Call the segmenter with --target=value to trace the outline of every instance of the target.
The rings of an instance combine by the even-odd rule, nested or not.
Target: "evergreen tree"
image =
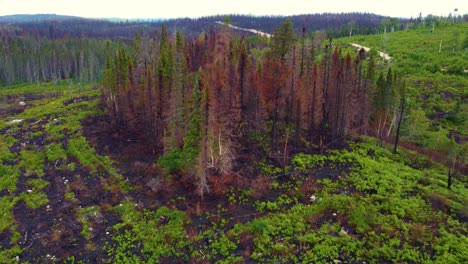
[[[286,56],[290,51],[290,49],[294,41],[294,38],[293,25],[291,20],[286,20],[281,24],[279,28],[276,29],[271,40],[272,42],[272,50],[274,54],[278,56],[281,60],[285,60]]]

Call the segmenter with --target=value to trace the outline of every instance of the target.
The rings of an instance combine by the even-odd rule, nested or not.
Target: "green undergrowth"
[[[237,239],[247,236],[253,236],[254,249],[250,258],[261,262],[280,261],[304,261],[318,263],[327,263],[335,261],[398,262],[443,262],[449,260],[460,263],[467,260],[468,252],[465,248],[460,246],[468,241],[466,236],[467,224],[459,219],[466,216],[468,193],[463,183],[459,182],[449,191],[446,187],[446,172],[441,165],[433,164],[422,164],[425,168],[413,163],[414,153],[403,151],[401,155],[395,156],[385,150],[375,147],[375,142],[354,143],[350,151],[333,151],[330,156],[320,157],[313,155],[300,154],[292,159],[292,167],[302,172],[331,160],[353,162],[351,172],[336,180],[328,179],[318,180],[319,188],[313,193],[318,198],[311,204],[297,204],[290,208],[258,218],[246,224],[238,224],[227,232]],[[269,202],[271,209],[276,210],[281,204],[281,195],[276,202]]]
[[[122,217],[122,223],[115,225],[112,231],[118,234],[113,237],[113,241],[105,247],[110,257],[109,263],[157,263],[161,257],[176,257],[188,260],[192,246],[185,229],[185,225],[189,224],[189,219],[184,213],[176,210],[172,210],[165,207],[161,207],[154,211],[146,210],[139,210],[135,204],[130,202],[124,202],[113,209]],[[137,254],[132,254],[128,251],[130,248],[132,252],[137,252]]]
[[[91,207],[81,208],[81,207],[77,209],[77,219],[82,225],[82,229],[81,234],[86,240],[90,240],[92,236],[93,226],[92,222],[90,221],[92,218],[101,217],[100,207],[96,206],[89,206]]]
[[[249,190],[231,190],[225,194],[229,204],[247,207],[252,204],[257,217],[247,222],[238,221],[244,216],[224,217],[230,210],[221,208],[217,214],[211,214],[209,223],[198,227],[199,232],[192,234],[185,230],[192,230],[191,221],[185,213],[164,207],[150,212],[129,201],[114,208],[124,220],[114,227],[114,241],[106,246],[110,263],[151,263],[162,258],[185,261],[204,261],[224,263],[241,263],[248,260],[261,263],[286,262],[331,263],[335,262],[400,263],[464,263],[468,258],[468,251],[462,245],[467,243],[467,224],[463,220],[467,217],[468,193],[463,182],[457,179],[449,191],[446,187],[446,168],[410,151],[401,150],[398,156],[378,146],[375,140],[364,138],[359,142],[351,143],[349,149],[329,151],[326,155],[299,154],[293,157],[286,171],[295,176],[286,182],[277,180],[270,188],[284,194],[266,199],[257,200]],[[337,176],[316,178],[316,186],[305,193],[297,188],[324,170],[344,168],[342,164],[350,165]]]
[[[0,87],[0,96],[11,95],[37,94],[42,94],[57,93],[62,96],[65,95],[74,95],[82,93],[87,93],[92,85],[88,84],[84,84],[82,85],[74,83],[72,80],[63,80],[65,81],[41,83],[31,84],[27,85],[23,84],[12,85]]]

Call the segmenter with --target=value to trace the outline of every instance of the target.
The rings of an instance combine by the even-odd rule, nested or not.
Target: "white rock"
[[[19,104],[20,106],[24,106],[27,104],[23,101],[20,101]]]
[[[331,214],[334,216],[337,216],[337,214],[335,213]]]
[[[317,199],[318,198],[314,195],[312,195],[311,197],[310,195],[310,200],[311,202],[315,202]]]
[[[346,235],[348,235],[348,231],[345,230],[344,227],[341,227],[341,228],[340,232]]]
[[[27,192],[30,193],[33,191],[29,189],[28,188]]]
[[[14,119],[6,123],[8,124],[12,124],[19,123],[23,121],[23,119]]]

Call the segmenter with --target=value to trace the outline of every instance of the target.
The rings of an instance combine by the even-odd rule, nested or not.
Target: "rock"
[[[23,119],[14,119],[6,123],[8,124],[12,124],[19,123],[23,121]]]
[[[314,195],[313,195],[311,196],[310,197],[310,202],[315,202],[317,199],[318,198]]]
[[[348,231],[343,228],[345,227],[341,227],[340,233],[345,234],[343,235],[348,235]]]
[[[26,106],[26,103],[24,101],[20,101],[19,104],[21,106]]]

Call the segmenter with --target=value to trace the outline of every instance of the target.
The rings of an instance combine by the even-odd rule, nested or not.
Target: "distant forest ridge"
[[[31,34],[50,38],[79,37],[122,39],[132,39],[137,32],[145,31],[149,33],[160,28],[163,22],[166,26],[168,31],[174,33],[178,31],[189,37],[195,37],[203,31],[208,32],[211,26],[219,27],[215,21],[224,21],[224,17],[229,17],[230,23],[238,27],[255,29],[271,34],[280,23],[287,19],[291,20],[297,33],[301,32],[303,24],[307,31],[327,30],[328,35],[333,37],[348,36],[352,27],[353,34],[374,34],[380,25],[392,25],[396,31],[403,27],[407,23],[412,23],[413,19],[392,18],[368,13],[342,13],[338,14],[328,13],[322,14],[309,14],[289,16],[263,16],[241,15],[219,15],[197,18],[180,18],[164,20],[156,19],[127,20],[113,19],[93,19],[70,16],[65,16],[50,14],[0,16],[0,33],[4,36]]]

